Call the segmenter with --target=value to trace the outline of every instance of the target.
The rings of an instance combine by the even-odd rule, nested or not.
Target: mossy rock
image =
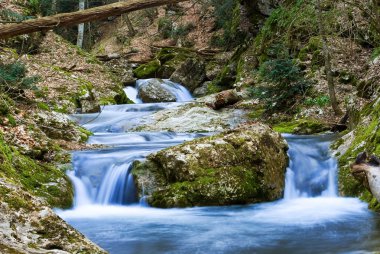
[[[156,75],[160,67],[160,61],[158,60],[154,60],[144,64],[140,65],[139,67],[134,70],[133,69],[133,74],[134,74],[136,78],[141,79],[151,78],[156,77]]]
[[[301,134],[306,135],[321,133],[327,131],[331,129],[331,127],[324,123],[319,122],[313,119],[301,119],[299,120],[295,120],[287,122],[283,122],[275,124],[273,127],[274,130],[281,133]]]
[[[339,185],[339,191],[341,195],[346,196],[358,197],[363,200],[369,203],[369,207],[372,209],[379,210],[379,204],[360,181],[356,180],[351,173],[350,164],[355,161],[358,154],[364,151],[368,152],[370,154],[380,155],[380,99],[377,99],[364,107],[360,114],[360,121],[357,127],[351,132],[336,141],[336,145],[331,146],[340,153],[341,153],[338,159],[339,167],[338,179]],[[347,145],[345,141],[349,136],[353,136],[353,138],[349,138],[349,142]],[[339,152],[343,149],[340,147],[345,147],[342,152]]]
[[[214,136],[197,139],[150,155],[145,162],[136,163],[132,171],[139,191],[139,195],[148,195],[148,203],[155,207],[180,207],[241,204],[269,201],[281,198],[283,193],[286,167],[288,162],[286,153],[287,149],[286,143],[282,137],[267,126],[262,124],[256,124],[218,134]]]
[[[0,132],[0,168],[2,169],[0,172],[0,178],[5,178],[22,185],[26,190],[35,195],[43,198],[53,207],[67,208],[71,207],[73,200],[73,189],[70,181],[64,173],[52,165],[36,161],[26,156],[21,154],[7,145],[4,140]]]

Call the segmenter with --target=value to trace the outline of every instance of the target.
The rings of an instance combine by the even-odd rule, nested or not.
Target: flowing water
[[[73,209],[59,212],[60,216],[96,243],[113,254],[136,253],[368,253],[380,249],[380,224],[379,216],[369,211],[367,205],[354,198],[342,198],[337,195],[336,160],[329,155],[328,148],[333,136],[329,135],[315,136],[303,136],[285,135],[289,148],[290,164],[287,170],[284,199],[274,202],[242,206],[210,207],[179,209],[158,209],[146,207],[143,200],[135,200],[133,181],[129,173],[131,162],[142,159],[149,153],[208,134],[124,132],[131,126],[139,125],[139,116],[153,113],[164,108],[175,107],[178,103],[166,103],[164,104],[142,104],[114,106],[107,107],[99,117],[95,114],[74,116],[74,118],[95,133],[88,142],[94,144],[105,144],[112,147],[105,149],[77,152],[73,154],[73,164],[75,171],[68,173],[75,187],[75,205]]]

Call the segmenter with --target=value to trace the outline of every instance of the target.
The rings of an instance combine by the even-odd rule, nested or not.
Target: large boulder
[[[206,77],[206,73],[205,64],[203,61],[196,58],[189,58],[181,64],[175,71],[171,76],[170,79],[171,81],[182,84],[185,87],[191,92],[192,92],[198,87],[202,84]]]
[[[138,86],[138,95],[144,103],[168,102],[174,102],[176,101],[176,97],[162,86],[163,81],[159,79],[150,79]]]
[[[160,151],[149,156],[145,162],[136,162],[132,171],[140,196],[147,195],[148,202],[151,206],[164,208],[173,207],[180,207],[222,205],[243,204],[276,200],[282,197],[284,188],[285,173],[288,162],[287,152],[287,144],[282,137],[267,126],[262,124],[253,124],[212,136],[198,139]]]
[[[101,254],[105,254],[106,252],[86,238],[79,232],[69,225],[55,213],[43,199],[35,197],[10,181],[6,182],[4,178],[0,178],[0,252],[3,253],[18,253],[22,254],[33,253],[52,253],[67,254],[72,253]]]

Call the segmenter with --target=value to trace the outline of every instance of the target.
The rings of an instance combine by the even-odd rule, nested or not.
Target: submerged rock
[[[209,137],[197,139],[150,155],[145,162],[135,164],[132,172],[141,195],[148,195],[148,203],[155,207],[181,207],[219,205],[244,204],[276,200],[282,197],[284,188],[285,172],[287,164],[287,144],[280,134],[276,133],[267,126],[262,124],[255,124],[246,126]]]
[[[158,79],[150,79],[145,82],[139,86],[138,90],[138,94],[144,103],[166,102],[174,102],[177,100],[176,99],[175,95],[174,95],[164,88],[162,86],[163,81]]]

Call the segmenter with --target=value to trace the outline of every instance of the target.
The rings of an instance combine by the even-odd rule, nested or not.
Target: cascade
[[[83,114],[71,115],[73,119],[95,134],[88,139],[88,144],[99,144],[112,146],[112,148],[108,148],[90,151],[80,151],[73,154],[72,159],[74,172],[67,172],[74,185],[75,189],[75,207],[83,206],[92,204],[111,205],[121,205],[137,203],[133,177],[130,172],[133,161],[142,159],[151,152],[159,150],[169,146],[179,144],[185,141],[198,137],[204,136],[206,134],[200,134],[165,132],[161,133],[133,132],[127,133],[124,131],[140,123],[140,118],[158,111],[164,109],[175,107],[193,99],[190,93],[182,86],[167,80],[163,80],[162,86],[176,96],[178,102],[174,103],[155,103],[139,104],[137,88],[150,80],[138,80],[136,83],[136,88],[128,87],[124,91],[138,104],[103,106],[101,114]]]
[[[193,100],[193,98],[191,94],[186,88],[179,84],[173,82],[168,79],[163,79],[161,85],[162,89],[163,88],[167,91],[175,96],[177,102],[185,102]],[[144,85],[152,79],[141,79],[136,81],[136,83],[135,87],[131,87],[131,86],[125,88],[124,90],[128,98],[132,100],[133,102],[138,103],[142,103],[138,93],[139,88]]]
[[[242,206],[220,207],[198,207],[183,209],[158,209],[147,207],[145,199],[140,200],[140,206],[127,205],[137,202],[130,168],[133,161],[142,159],[152,152],[209,134],[162,132],[126,132],[131,128],[140,124],[142,117],[163,109],[175,107],[185,102],[173,103],[159,103],[105,106],[100,114],[87,114],[71,116],[94,134],[87,143],[93,144],[108,145],[104,149],[73,152],[72,161],[75,171],[67,172],[75,187],[75,206],[72,210],[59,211],[59,215],[84,234],[112,254],[154,253],[158,254],[175,253],[316,253],[371,253],[380,249],[380,229],[376,225],[380,224],[380,218],[367,210],[367,205],[357,199],[339,197],[337,193],[337,161],[329,155],[329,147],[334,135],[304,136],[284,135],[289,145],[290,163],[286,173],[284,199],[274,202]],[[137,91],[134,98],[138,103]],[[127,93],[134,92],[128,87]]]
[[[329,154],[329,146],[335,135],[313,136],[304,136],[284,135],[289,145],[289,150],[288,152],[290,160],[289,167],[286,173],[285,188],[284,199],[291,199],[305,197],[315,197],[319,196],[326,197],[337,197],[337,185],[336,176],[337,166],[336,159],[331,157]]]

